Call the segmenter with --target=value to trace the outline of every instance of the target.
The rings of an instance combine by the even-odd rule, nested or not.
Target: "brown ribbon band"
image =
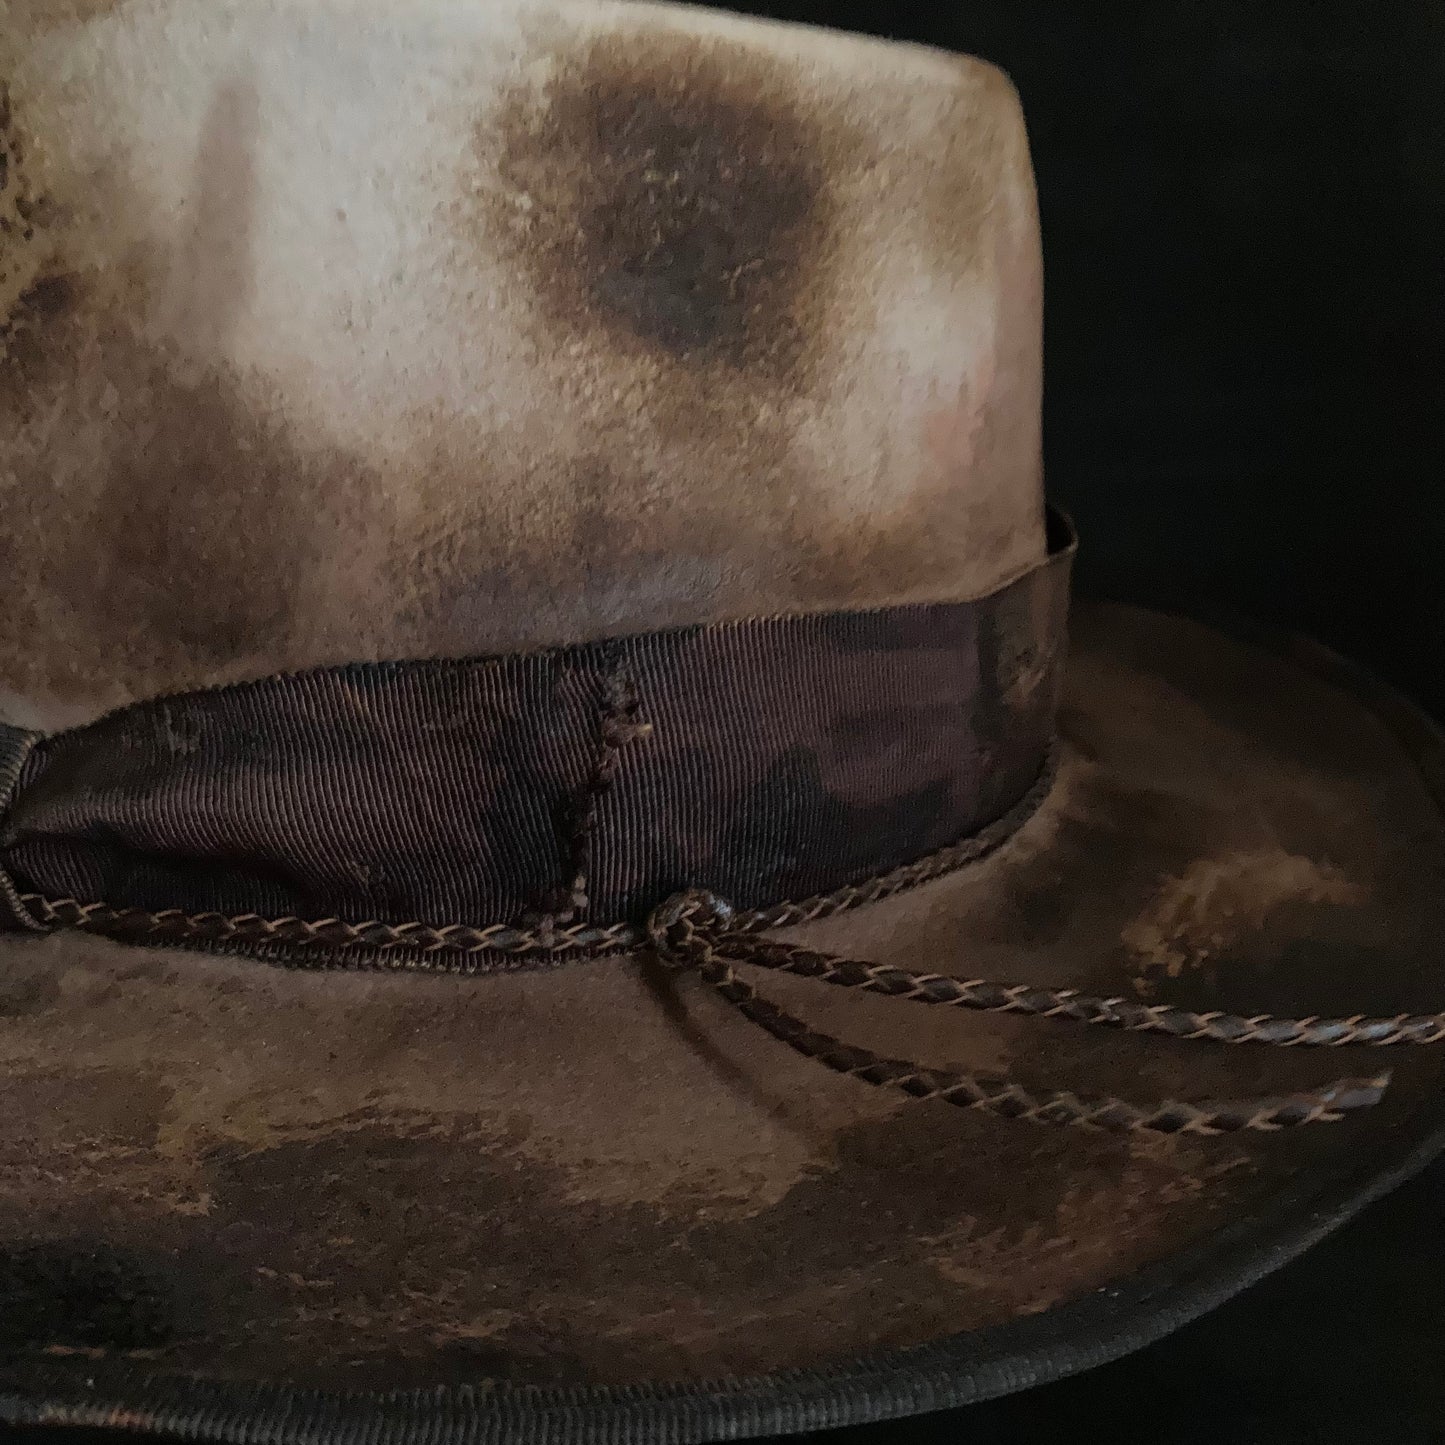
[[[0,905],[27,931],[75,927],[134,941],[227,947],[303,967],[426,969],[469,974],[649,944],[671,966],[696,972],[746,1016],[797,1051],[866,1082],[1011,1118],[1119,1130],[1206,1134],[1327,1122],[1379,1101],[1390,1076],[1341,1079],[1319,1091],[1263,1098],[1141,1105],[1061,1091],[1039,1095],[1006,1078],[943,1071],[880,1056],[817,1032],[759,995],[734,966],[766,968],[904,1000],[1160,1033],[1180,1040],[1324,1047],[1440,1042],[1445,1015],[1293,1019],[1204,1013],[1080,993],[917,972],[822,954],[760,935],[875,901],[978,860],[1025,823],[1052,785],[1052,733],[1062,662],[1073,534],[1054,517],[1049,560],[990,596],[972,601],[732,623],[511,657],[340,667],[140,704],[49,739],[0,727]]]
[[[0,865],[49,924],[73,923],[131,933],[145,920],[164,937],[267,947],[458,949],[473,955],[605,946],[640,928],[652,908],[682,887],[706,886],[752,910],[829,894],[949,848],[989,827],[1033,787],[1050,746],[1065,640],[1072,533],[1054,518],[1048,560],[989,596],[965,601],[733,622],[503,657],[348,665],[139,703],[31,745],[0,825]]]
[[[827,895],[740,915],[713,894],[691,889],[655,908],[643,929],[618,924],[590,941],[596,949],[647,945],[678,971],[696,971],[745,1016],[806,1057],[867,1083],[1012,1119],[1107,1130],[1211,1135],[1242,1130],[1269,1132],[1306,1123],[1331,1122],[1378,1102],[1390,1082],[1388,1070],[1367,1078],[1342,1078],[1318,1090],[1232,1100],[1167,1101],[1146,1105],[1066,1090],[1038,1093],[1005,1076],[956,1073],[883,1057],[818,1032],[769,1001],[736,974],[733,964],[750,965],[905,1000],[1161,1033],[1181,1040],[1323,1047],[1433,1043],[1445,1036],[1445,1015],[1297,1019],[1194,1012],[1120,998],[924,973],[837,957],[761,937],[761,933],[822,918],[897,894],[980,860],[1022,826],[1046,797],[1053,780],[1052,758],[1028,793],[1006,814],[978,834],[916,862]],[[400,934],[388,925],[248,917],[161,915],[27,895],[21,901],[38,927],[77,927],[150,942],[289,942],[306,945],[285,958],[310,967],[426,969],[460,973],[491,971],[475,961],[502,946],[525,952],[545,946],[537,935],[439,928],[422,948],[416,932]],[[584,930],[572,929],[570,938],[553,937],[549,945],[558,957],[585,945]]]

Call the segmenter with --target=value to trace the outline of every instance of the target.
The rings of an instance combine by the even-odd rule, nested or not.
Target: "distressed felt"
[[[1064,654],[1072,537],[1061,522],[1049,562],[977,601],[754,620],[498,657],[318,669],[134,704],[92,724],[40,738],[0,727],[0,742],[33,743],[11,791],[0,759],[0,867],[21,893],[129,908],[406,925],[637,924],[679,888],[709,887],[743,910],[800,900],[872,878],[977,834],[1035,787],[1050,751]]]
[[[1042,555],[1038,240],[1023,124],[1009,83],[977,61],[659,6],[291,0],[11,0],[0,38],[0,551],[0,717],[19,726],[65,727],[140,698],[319,664],[508,650],[741,616],[981,596]],[[0,1361],[65,1361],[83,1379],[99,1358],[214,1378],[345,1385],[696,1379],[830,1362],[1048,1310],[1203,1239],[1289,1182],[1346,1168],[1439,1081],[1433,1052],[1399,1057],[1395,1090],[1375,1115],[1278,1140],[1166,1141],[1036,1129],[889,1099],[792,1056],[699,988],[623,956],[548,973],[475,980],[300,975],[245,960],[60,936],[0,944]],[[1083,618],[1063,716],[1064,772],[1047,806],[1007,848],[974,870],[798,935],[811,943],[909,966],[1294,1013],[1438,1008],[1445,838],[1411,760],[1363,707],[1275,661],[1184,624],[1116,610]],[[1222,1049],[857,999],[778,979],[767,987],[816,1024],[881,1050],[1135,1096],[1272,1091],[1333,1076],[1338,1055]]]
[[[512,650],[740,616],[977,596],[1034,563],[1044,551],[1039,454],[1040,253],[1024,126],[1012,86],[987,64],[910,47],[657,5],[357,0],[121,0],[110,5],[11,0],[0,35],[0,562],[9,594],[0,636],[0,718],[19,726],[64,727],[133,699],[316,664]]]
[[[154,1370],[368,1388],[480,1380],[630,1383],[815,1366],[1024,1316],[1103,1287],[1203,1239],[1289,1184],[1353,1168],[1439,1084],[1437,1050],[1391,1051],[1395,1087],[1376,1111],[1289,1135],[1172,1140],[1034,1127],[890,1097],[795,1056],[694,981],[679,984],[638,956],[483,979],[301,974],[245,959],[139,948],[65,935],[0,947],[0,1260],[10,1259],[9,1347],[18,1362],[78,1348]],[[952,974],[1026,980],[1247,1012],[1386,1012],[1439,1007],[1445,909],[1445,828],[1410,759],[1366,708],[1290,666],[1193,625],[1111,608],[1081,616],[1063,715],[1063,773],[1045,808],[1002,850],[970,871],[792,935],[826,949]],[[1251,1093],[1315,1085],[1380,1053],[1231,1048],[913,1006],[766,975],[758,984],[818,1027],[887,1053],[1139,1098]]]

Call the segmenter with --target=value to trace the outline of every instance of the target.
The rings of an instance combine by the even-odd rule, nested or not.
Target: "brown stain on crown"
[[[237,378],[219,369],[189,375],[168,350],[141,343],[127,333],[126,320],[76,278],[58,274],[33,287],[24,326],[0,368],[0,425],[23,426],[31,413],[47,413],[85,433],[104,415],[105,440],[83,472],[57,484],[54,466],[72,467],[63,456],[16,457],[11,478],[0,486],[7,520],[0,530],[0,564],[11,590],[9,624],[0,635],[0,687],[43,701],[83,700],[83,711],[226,676],[248,660],[286,650],[326,563],[337,510],[363,515],[364,468],[345,456],[319,457],[297,443],[288,426],[263,416],[242,398]]]
[[[15,121],[8,86],[0,80],[0,361],[40,315],[53,314],[66,303],[55,279],[38,276],[44,240],[38,234],[47,207],[43,198],[36,195],[27,177],[26,144]]]
[[[483,170],[493,169],[499,184],[488,192],[488,232],[525,279],[551,339],[585,338],[610,356],[799,390],[823,316],[822,277],[834,248],[828,153],[841,141],[800,98],[792,73],[767,57],[735,44],[663,31],[645,38],[607,35],[553,57],[543,83],[520,85],[477,125],[477,148]]]
[[[175,244],[105,244],[109,227],[126,236],[137,230],[122,208],[140,203],[117,161],[115,172],[86,178],[104,194],[54,197],[20,166],[30,150],[20,107],[0,109],[8,183],[23,188],[29,227],[0,228],[0,272],[18,278],[0,297],[0,567],[10,592],[6,626],[0,630],[0,707],[32,708],[50,726],[130,699],[260,670],[327,623],[320,605],[341,526],[370,521],[369,471],[358,459],[299,435],[281,398],[206,352],[221,356],[250,272],[248,237],[254,205],[250,152],[254,139],[254,96],[240,84],[219,90],[198,141],[189,229]],[[162,309],[205,345],[196,356],[155,335]]]
[[[859,91],[745,42],[682,33],[650,17],[615,35],[535,34],[507,90],[486,82],[457,96],[462,153],[441,145],[436,202],[440,266],[483,361],[506,388],[529,386],[535,402],[481,421],[448,394],[417,407],[417,440],[404,457],[339,449],[308,402],[236,363],[236,332],[256,317],[268,190],[253,173],[265,124],[242,72],[215,90],[198,130],[185,206],[154,217],[117,140],[84,175],[66,136],[7,132],[0,216],[29,218],[0,242],[0,499],[0,566],[11,587],[10,627],[0,630],[0,710],[14,693],[66,720],[130,699],[264,672],[375,657],[509,650],[776,611],[857,605],[953,589],[960,558],[988,550],[992,521],[961,505],[958,477],[930,474],[900,488],[894,461],[833,445],[828,423],[856,398],[853,366],[877,328],[874,268],[887,251],[866,222],[898,173],[915,186],[914,161],[892,155]],[[16,119],[24,132],[59,123],[25,95],[16,72]],[[887,482],[876,498],[861,494],[860,472]],[[835,504],[841,476],[860,495],[845,508]],[[886,410],[875,432],[886,442],[900,427]]]
[[[125,10],[131,0],[7,0],[7,15],[15,34],[44,34],[65,26],[85,24]]]

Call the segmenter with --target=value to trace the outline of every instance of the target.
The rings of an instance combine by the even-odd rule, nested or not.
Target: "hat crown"
[[[294,3],[133,0],[122,7],[19,5],[5,48],[0,252],[0,553],[12,594],[0,655],[0,715],[25,726],[62,726],[137,697],[337,661],[513,650],[725,618],[982,595],[1043,555],[1039,459],[1039,273],[1032,180],[1016,96],[992,67],[928,50],[652,5]]]

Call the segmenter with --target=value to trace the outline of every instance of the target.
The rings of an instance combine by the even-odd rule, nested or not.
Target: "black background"
[[[758,13],[918,40],[987,57],[1009,72],[1023,96],[1038,179],[1046,273],[1045,454],[1050,491],[1079,521],[1081,586],[1121,596],[1189,596],[1309,632],[1364,661],[1445,718],[1445,590],[1438,572],[1445,513],[1445,0],[983,0],[895,5],[797,0],[744,6]],[[1022,1395],[901,1425],[835,1432],[825,1445],[1085,1439],[1152,1442],[1445,1441],[1445,1165],[1440,1165],[1275,1277],[1168,1340],[1119,1363]]]
[[[1437,0],[948,0],[888,4],[857,0],[730,0],[729,8],[929,43],[986,57],[1010,73],[1023,98],[1038,179],[1046,272],[1045,454],[1050,491],[1081,524],[1083,586],[1113,592],[1180,590],[1305,630],[1366,661],[1438,711],[1445,711],[1445,678],[1437,664],[1445,595],[1434,574],[1445,531],[1442,373],[1445,369],[1445,6]]]
[[[1074,513],[1082,531],[1081,584],[1125,596],[1181,591],[1309,632],[1356,656],[1445,716],[1441,635],[1445,598],[1436,563],[1445,534],[1445,268],[1445,0],[957,0],[954,4],[735,0],[730,8],[922,41],[985,56],[1009,71],[1024,98],[1039,184],[1047,283],[1045,443],[1050,492]],[[1445,1440],[1445,1168],[1438,1167],[1245,1297],[1129,1360],[1021,1396],[907,1424],[833,1433],[827,1445],[1055,1439],[1167,1442]]]

